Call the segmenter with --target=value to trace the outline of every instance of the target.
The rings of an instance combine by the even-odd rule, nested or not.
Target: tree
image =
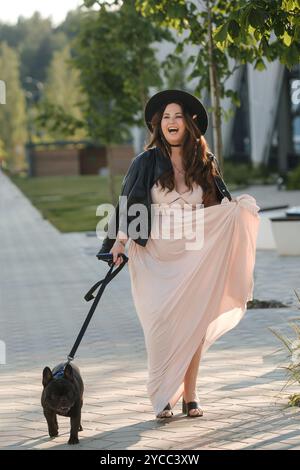
[[[18,51],[21,63],[20,68],[21,82],[24,86],[27,75],[35,79],[43,82],[46,78],[46,72],[55,51],[59,50],[67,44],[68,40],[68,36],[60,28],[54,29],[50,18],[42,18],[40,13],[36,12],[29,18],[19,17],[17,23],[12,25],[7,25],[0,22],[0,42],[6,42],[12,48]]]
[[[6,167],[6,159],[7,155],[5,150],[5,146],[3,140],[0,139],[0,168],[2,167]]]
[[[67,135],[71,135],[79,139],[87,136],[82,124],[83,116],[80,104],[83,100],[80,90],[80,83],[79,72],[74,66],[71,61],[71,49],[69,44],[61,50],[54,53],[53,58],[47,72],[47,76],[42,99],[38,106],[39,112],[37,124],[45,130],[49,137],[56,139],[60,139]]]
[[[255,62],[255,68],[262,71],[265,67],[265,63],[263,59],[270,61],[277,59],[290,69],[299,62],[300,54],[300,0],[252,0],[247,2],[244,0],[239,2],[234,9],[225,9],[226,18],[223,25],[216,31],[215,40],[219,42],[219,47],[223,49],[227,49],[232,57],[246,61],[251,63]]]
[[[64,20],[55,30],[55,34],[62,33],[67,37],[69,41],[70,41],[76,37],[80,29],[82,17],[83,17],[84,13],[80,7],[77,8],[68,12]]]
[[[223,165],[221,134],[221,124],[222,110],[220,104],[221,98],[227,97],[231,98],[234,104],[239,105],[239,99],[235,92],[225,87],[226,80],[240,64],[255,62],[255,67],[261,70],[263,57],[270,61],[277,59],[291,66],[299,61],[299,0],[293,0],[233,0],[229,2],[225,0],[204,0],[199,2],[200,8],[193,3],[183,0],[159,0],[136,0],[136,7],[143,15],[159,25],[173,29],[181,36],[185,32],[187,37],[178,41],[174,57],[182,53],[186,43],[198,46],[199,50],[198,54],[189,58],[189,63],[193,65],[193,70],[188,79],[196,78],[200,79],[194,93],[201,97],[202,90],[206,89],[210,90],[213,120],[214,150],[222,169]],[[271,44],[267,41],[272,32],[272,27],[279,44]],[[229,60],[230,56],[235,59],[236,65],[230,69]],[[267,10],[267,14],[262,13],[265,6]],[[286,49],[291,46],[290,52]]]
[[[151,86],[157,87],[162,83],[160,72],[160,66],[155,57],[155,51],[152,45],[155,41],[170,38],[170,34],[161,28],[154,26],[135,9],[134,0],[128,0],[119,8],[111,11],[105,1],[97,14],[89,14],[82,23],[81,30],[76,42],[74,63],[80,71],[80,76],[82,87],[87,97],[87,102],[85,108],[85,118],[92,136],[103,143],[110,149],[111,145],[128,141],[131,137],[130,126],[143,124],[142,111],[148,98],[148,91]],[[110,171],[110,185],[113,204],[117,202],[115,196],[111,156],[108,152],[108,164]],[[90,1],[85,1],[86,6],[90,7],[98,2]]]
[[[166,0],[157,1],[151,0],[136,0],[136,7],[143,15],[156,23],[176,31],[178,37],[177,46],[174,53],[169,55],[169,61],[177,60],[178,55],[183,53],[185,45],[191,44],[198,46],[198,54],[189,56],[187,63],[192,65],[192,70],[187,80],[198,78],[198,82],[193,93],[203,100],[203,90],[209,90],[211,99],[213,120],[212,125],[213,131],[214,151],[219,161],[220,167],[223,167],[222,153],[221,122],[222,110],[220,104],[221,97],[229,96],[238,105],[238,95],[231,90],[225,90],[225,81],[231,74],[227,55],[220,51],[215,44],[213,36],[214,28],[223,25],[223,18],[221,9],[226,0],[213,1],[207,0],[201,3],[200,10],[194,3],[181,0],[177,0],[170,2]],[[232,4],[238,0],[233,0]]]
[[[8,168],[13,171],[18,171],[24,169],[25,165],[24,145],[26,138],[25,96],[20,84],[19,61],[17,53],[3,42],[0,46],[0,62],[1,78],[6,84],[6,104],[0,105],[0,139],[3,143],[4,148],[1,153],[5,160]]]
[[[173,56],[171,61],[168,56],[162,63],[161,65],[164,72],[164,76],[166,80],[166,85],[167,89],[186,89],[187,76],[188,60],[180,56]]]

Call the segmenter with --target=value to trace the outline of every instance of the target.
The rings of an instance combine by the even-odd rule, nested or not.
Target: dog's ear
[[[74,380],[73,370],[72,366],[68,363],[65,367],[64,372],[64,378],[65,378],[70,381],[73,382]]]
[[[53,378],[53,376],[50,368],[49,367],[45,367],[43,371],[43,374],[42,383],[45,388]]]

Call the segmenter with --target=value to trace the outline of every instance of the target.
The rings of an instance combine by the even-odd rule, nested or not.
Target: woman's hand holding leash
[[[116,240],[110,252],[113,256],[113,262],[117,268],[123,261],[123,260],[122,256],[117,256],[122,253],[123,255],[125,252],[125,248],[126,244],[125,241],[117,239]]]

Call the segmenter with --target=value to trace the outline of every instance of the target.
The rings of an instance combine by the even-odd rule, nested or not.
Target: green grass
[[[11,179],[19,188],[31,201],[34,206],[42,213],[43,217],[47,219],[61,232],[94,231],[100,219],[96,214],[96,209],[98,205],[110,202],[107,176],[88,176],[48,177],[24,178],[10,175]],[[119,193],[123,177],[122,175],[115,176],[116,191]]]
[[[97,224],[100,220],[100,217],[95,215],[97,206],[103,203],[111,202],[108,187],[108,178],[105,176],[91,175],[86,176],[50,177],[37,177],[31,178],[12,175],[8,175],[11,179],[19,188],[31,201],[34,206],[40,211],[44,218],[49,220],[56,228],[62,232],[70,232],[95,231]],[[123,175],[115,175],[116,195],[120,194]],[[230,191],[244,187],[240,181],[237,183],[232,181],[228,186]]]

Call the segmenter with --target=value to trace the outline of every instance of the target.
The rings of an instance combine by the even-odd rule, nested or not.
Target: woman
[[[154,95],[148,102],[145,109],[145,121],[153,136],[145,149],[158,148],[170,162],[170,170],[161,174],[157,180],[152,180],[151,197],[154,213],[150,236],[146,244],[135,243],[125,230],[119,230],[111,251],[115,265],[119,265],[122,259],[117,255],[124,252],[127,240],[129,239],[128,262],[133,299],[144,333],[148,358],[148,376],[147,389],[157,418],[170,418],[173,414],[172,409],[182,396],[182,411],[190,417],[198,417],[204,415],[197,394],[196,385],[200,358],[213,342],[239,322],[246,310],[247,301],[252,300],[256,241],[259,223],[258,207],[253,196],[244,194],[234,199],[220,196],[215,183],[218,168],[209,157],[209,150],[204,136],[207,126],[207,114],[201,102],[191,94],[180,90],[165,90]],[[186,231],[178,238],[177,233],[184,223]],[[168,237],[164,236],[164,228],[168,225]],[[125,178],[124,182],[134,173],[132,169]]]

